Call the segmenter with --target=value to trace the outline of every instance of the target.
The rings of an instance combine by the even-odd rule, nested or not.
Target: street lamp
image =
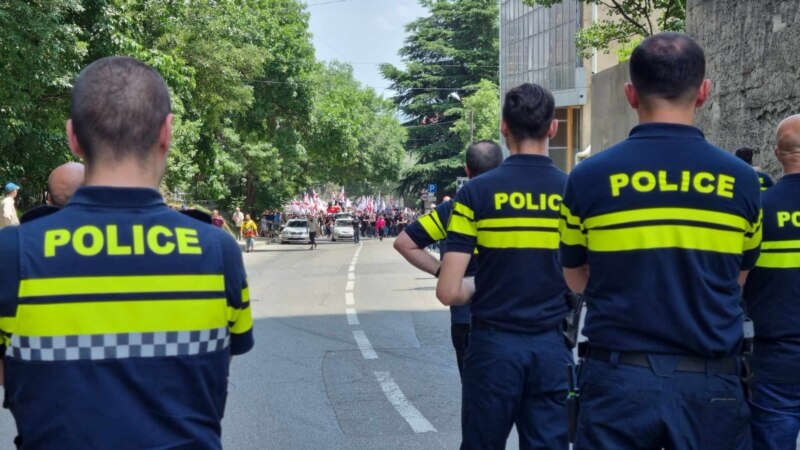
[[[474,112],[473,108],[469,107],[470,123],[470,144],[474,143]],[[450,97],[466,106],[461,98],[455,90],[448,95],[449,99]]]

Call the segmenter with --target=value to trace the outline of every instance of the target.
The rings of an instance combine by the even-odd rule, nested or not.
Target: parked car
[[[331,238],[332,241],[336,241],[338,239],[353,239],[354,237],[353,223],[352,219],[337,219],[335,222],[334,227]]]
[[[285,244],[293,242],[310,243],[310,238],[309,234],[308,221],[304,219],[293,219],[289,220],[281,232],[281,244]]]

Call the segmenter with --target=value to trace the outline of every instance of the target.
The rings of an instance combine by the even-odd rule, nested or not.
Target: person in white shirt
[[[241,240],[242,236],[242,226],[244,222],[244,214],[241,212],[239,207],[237,207],[234,214],[232,216],[232,220],[235,226],[235,229],[237,240]]]
[[[17,216],[15,205],[15,199],[20,188],[19,186],[14,183],[9,183],[5,185],[4,193],[5,191],[5,196],[2,201],[2,217],[0,220],[0,228],[12,225],[19,225],[19,220]]]

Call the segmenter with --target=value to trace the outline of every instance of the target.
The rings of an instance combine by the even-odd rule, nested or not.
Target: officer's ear
[[[70,118],[66,122],[66,132],[67,136],[68,144],[72,153],[81,160],[85,160],[85,153],[80,144],[74,132],[73,124]]]
[[[547,136],[548,140],[552,139],[556,136],[558,129],[558,121],[557,119],[553,119],[548,130]]]
[[[624,93],[627,100],[630,106],[634,109],[638,109],[640,105],[640,100],[637,92],[635,88],[631,82],[626,82],[624,86]]]
[[[508,140],[509,136],[509,129],[507,124],[505,120],[501,120],[501,133],[503,137],[507,140]]]
[[[170,147],[172,134],[172,126],[174,118],[174,115],[170,113],[165,118],[159,133],[158,142],[158,149],[161,156],[166,157]]]
[[[709,98],[711,92],[712,84],[710,79],[704,79],[700,86],[697,98],[695,102],[695,107],[698,108],[705,104]]]

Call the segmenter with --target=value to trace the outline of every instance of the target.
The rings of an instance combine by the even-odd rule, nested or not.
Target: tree
[[[464,147],[470,144],[470,135],[474,142],[482,140],[490,140],[499,141],[500,121],[500,96],[499,87],[490,80],[482,80],[476,85],[470,87],[478,89],[473,94],[463,100],[463,104],[446,112],[445,117],[455,116],[459,117],[453,124],[451,132],[458,135]]]
[[[483,78],[497,84],[499,63],[498,28],[498,8],[496,0],[420,0],[420,4],[428,10],[430,14],[405,25],[409,35],[400,53],[405,63],[405,69],[386,64],[381,66],[382,75],[391,82],[391,87],[398,93],[392,99],[407,119],[405,125],[410,135],[406,147],[416,162],[401,174],[400,189],[407,193],[415,192],[428,183],[437,183],[445,191],[454,192],[456,177],[462,175],[464,143],[450,131],[459,114],[445,116],[446,112],[462,106],[449,95],[455,91],[464,99],[477,90],[476,86]]]
[[[685,28],[686,0],[580,0],[585,3],[597,5],[606,8],[612,16],[608,19],[602,20],[578,31],[576,38],[577,49],[582,52],[584,57],[588,57],[590,49],[597,48],[609,54],[612,43],[618,43],[621,47],[620,56],[624,57],[630,53],[631,45],[637,43],[648,36],[664,31],[682,32]],[[560,3],[564,0],[521,0],[531,6],[539,5],[549,7]]]

